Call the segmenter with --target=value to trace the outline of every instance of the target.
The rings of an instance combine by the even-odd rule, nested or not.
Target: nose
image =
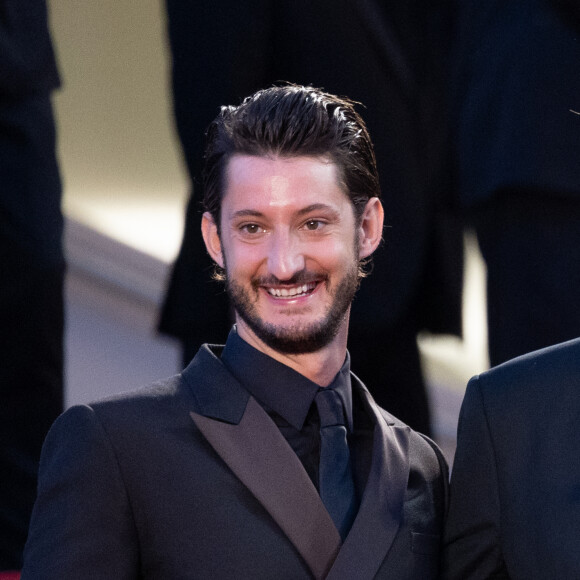
[[[298,272],[303,270],[305,266],[305,261],[303,253],[303,249],[299,240],[289,232],[276,232],[272,236],[268,251],[268,272],[280,280],[287,280],[291,278]]]

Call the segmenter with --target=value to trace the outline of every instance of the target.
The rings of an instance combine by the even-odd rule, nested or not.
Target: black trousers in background
[[[54,419],[62,412],[63,354],[62,339],[63,329],[62,274],[61,268],[36,272],[17,288],[10,300],[2,302],[2,328],[0,332],[0,350],[3,359],[0,368],[0,483],[0,569],[19,569],[21,565],[21,553],[26,540],[29,520],[36,494],[38,463],[43,440]]]
[[[504,192],[500,199],[475,212],[473,218],[481,251],[487,267],[488,330],[490,363],[494,366],[519,355],[580,336],[580,200],[556,195],[549,192]]]
[[[38,465],[42,443],[50,426],[63,409],[63,304],[64,259],[62,249],[63,220],[60,208],[61,184],[55,154],[55,133],[50,100],[47,94],[13,99],[0,98],[0,570],[15,570],[21,567],[23,550],[36,491]]]

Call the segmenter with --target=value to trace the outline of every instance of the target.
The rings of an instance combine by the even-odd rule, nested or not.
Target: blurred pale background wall
[[[64,86],[54,97],[59,131],[59,155],[65,188],[63,207],[67,220],[66,250],[69,263],[67,290],[67,404],[72,404],[132,388],[179,370],[179,352],[176,342],[156,335],[155,328],[157,313],[169,267],[179,248],[188,185],[173,124],[169,83],[169,57],[166,45],[164,3],[160,0],[79,2],[75,0],[49,0],[52,30]],[[435,416],[435,429],[441,438],[453,439],[458,409],[468,377],[487,368],[482,263],[472,239],[466,237],[467,260],[464,340],[424,336],[420,340]]]
[[[141,249],[166,262],[173,260],[181,235],[182,212],[187,187],[178,146],[175,140],[171,112],[163,3],[158,0],[101,0],[97,2],[80,2],[73,0],[50,0],[52,28],[64,84],[56,99],[57,115],[60,131],[60,157],[65,180],[64,210],[68,215],[120,241]]]

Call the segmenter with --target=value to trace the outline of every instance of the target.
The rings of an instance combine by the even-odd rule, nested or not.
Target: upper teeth
[[[311,290],[315,287],[315,283],[310,283],[299,286],[290,288],[284,288],[280,289],[276,288],[268,288],[268,292],[273,296],[278,297],[288,297],[306,293]]]

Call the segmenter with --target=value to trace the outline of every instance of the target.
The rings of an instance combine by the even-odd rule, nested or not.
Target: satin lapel
[[[349,579],[369,579],[374,578],[390,548],[399,528],[408,481],[409,467],[408,450],[409,428],[388,424],[386,420],[364,387],[356,385],[356,378],[353,382],[353,389],[359,388],[375,422],[371,468],[358,513],[351,529],[328,576],[328,580]]]
[[[239,424],[231,424],[191,412],[192,419],[207,440],[235,474],[263,505],[291,541],[310,568],[315,578],[324,578],[334,561],[340,546],[340,537],[314,486],[299,460],[280,433],[278,429],[258,403],[251,396]]]

